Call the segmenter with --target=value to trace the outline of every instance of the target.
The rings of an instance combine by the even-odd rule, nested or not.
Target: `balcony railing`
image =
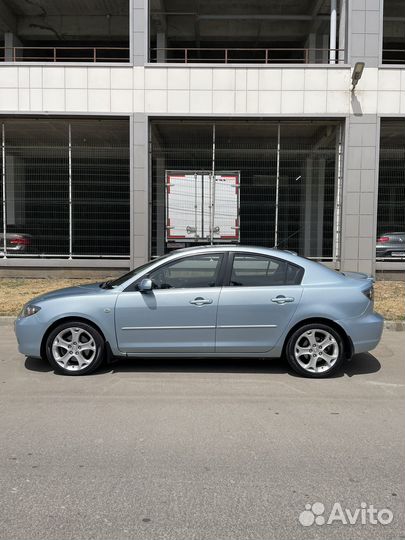
[[[21,46],[19,47],[0,47],[0,60],[12,62],[106,62],[128,62],[130,49],[122,47],[27,47]]]
[[[385,64],[405,64],[405,49],[383,49],[383,56],[382,63]]]
[[[344,63],[344,49],[308,48],[199,48],[150,48],[150,62],[178,63],[257,63],[262,64],[285,63],[301,63],[305,64],[314,63]]]

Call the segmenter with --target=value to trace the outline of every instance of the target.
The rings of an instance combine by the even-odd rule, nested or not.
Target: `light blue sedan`
[[[103,361],[118,357],[257,357],[268,358],[284,356],[295,371],[304,376],[319,378],[331,375],[353,354],[372,350],[380,341],[384,319],[373,310],[373,279],[362,273],[338,273],[320,264],[281,250],[254,247],[214,246],[178,250],[141,266],[113,281],[67,288],[45,294],[26,304],[16,321],[16,333],[20,352],[27,356],[47,359],[56,371],[69,375],[87,374],[95,370]]]

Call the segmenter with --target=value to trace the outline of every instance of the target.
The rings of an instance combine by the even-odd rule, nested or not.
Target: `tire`
[[[105,348],[104,339],[96,329],[90,325],[79,321],[70,321],[57,326],[49,335],[46,342],[46,354],[48,361],[55,371],[61,374],[75,376],[88,374],[96,370],[103,361]]]
[[[314,378],[325,378],[334,374],[341,366],[345,358],[344,344],[341,336],[336,330],[325,324],[317,323],[303,325],[299,328],[290,336],[286,345],[286,355],[289,365],[299,374],[305,377]]]

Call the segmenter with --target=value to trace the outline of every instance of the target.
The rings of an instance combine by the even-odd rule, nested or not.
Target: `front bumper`
[[[22,318],[18,317],[14,324],[14,328],[17,340],[19,352],[24,355],[37,358],[41,358],[41,344],[46,329],[46,325],[42,324],[37,314],[31,316]]]
[[[354,354],[371,351],[380,343],[384,325],[384,318],[377,313],[371,312],[356,318],[343,321],[337,321],[344,329],[353,342]]]

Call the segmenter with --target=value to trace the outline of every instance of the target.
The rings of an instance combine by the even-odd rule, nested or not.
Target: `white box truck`
[[[166,242],[204,242],[211,241],[211,236],[213,242],[239,242],[240,234],[239,206],[240,188],[240,172],[218,172],[214,175],[207,171],[166,171]]]

